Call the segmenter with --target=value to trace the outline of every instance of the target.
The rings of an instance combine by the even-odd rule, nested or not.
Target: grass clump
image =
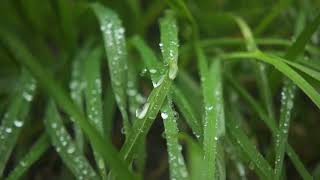
[[[320,17],[317,1],[279,1],[267,7],[264,1],[249,0],[244,4],[225,0],[217,2],[205,0],[196,1],[172,0],[163,1],[157,0],[147,2],[138,0],[101,2],[81,1],[4,1],[0,16],[0,74],[0,115],[0,179],[31,179],[52,177],[56,179],[154,179],[189,180],[258,179],[320,179],[319,144],[315,141],[319,136],[317,132],[320,103],[320,70],[319,31]]]

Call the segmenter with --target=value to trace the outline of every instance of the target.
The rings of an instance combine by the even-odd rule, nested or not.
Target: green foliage
[[[320,94],[319,32],[320,17],[318,8],[320,4],[315,0],[294,1],[290,0],[263,1],[208,1],[161,0],[147,1],[136,0],[118,1],[44,1],[27,0],[23,1],[3,1],[0,15],[0,179],[44,179],[50,176],[57,179],[173,179],[207,180],[244,179],[292,179],[298,176],[307,180],[319,177],[319,148],[317,143],[319,122]]]

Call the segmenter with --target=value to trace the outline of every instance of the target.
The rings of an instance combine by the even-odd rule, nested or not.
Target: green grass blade
[[[34,95],[35,89],[35,81],[26,70],[23,70],[19,84],[20,85],[18,90],[14,96],[1,122],[0,131],[0,176],[3,172],[9,158],[20,134],[22,128],[26,120],[26,117],[29,111],[30,105]]]
[[[188,179],[188,174],[184,159],[181,152],[182,148],[178,141],[178,135],[179,131],[177,125],[177,118],[175,117],[175,113],[176,113],[172,108],[172,103],[168,98],[168,102],[165,103],[161,111],[161,116],[163,120],[165,131],[165,135],[167,143],[167,147],[169,162],[170,179],[174,180],[175,179],[184,180]]]
[[[204,169],[204,178],[209,180],[210,179],[214,179],[216,175],[216,170],[217,152],[218,138],[223,134],[219,134],[219,129],[224,129],[224,111],[223,106],[221,70],[221,64],[220,60],[216,59],[211,66],[210,69],[203,82],[203,89],[205,108],[204,133],[203,141],[204,157],[204,163],[206,163],[206,169]],[[223,127],[219,127],[222,123]]]
[[[178,53],[178,46],[179,46],[177,34],[177,27],[174,16],[171,11],[167,11],[164,18],[161,19],[160,24],[161,41],[160,46],[164,60],[164,62],[168,62],[168,70],[161,76],[159,81],[155,84],[153,84],[154,88],[148,98],[146,103],[143,105],[142,109],[137,111],[137,118],[141,120],[135,122],[133,127],[134,131],[125,143],[121,151],[124,159],[132,159],[132,153],[135,147],[137,142],[140,138],[144,139],[161,107],[170,89],[172,81],[176,76],[178,71],[177,63]],[[171,51],[168,47],[174,48]],[[154,61],[150,61],[150,63],[154,63]]]
[[[98,48],[94,48],[88,55],[85,59],[84,64],[84,81],[86,86],[84,90],[85,96],[86,107],[86,111],[88,116],[88,119],[93,126],[98,130],[101,136],[105,137],[104,133],[103,124],[102,98],[102,91],[100,69],[100,62],[102,53],[102,49]],[[106,168],[104,164],[103,159],[97,152],[94,152],[95,157],[102,179],[106,179],[107,177]]]
[[[312,69],[306,66],[302,65],[301,64],[289,61],[283,61],[285,62],[291,66],[303,72],[313,78],[318,81],[320,81],[320,72]]]
[[[203,151],[201,145],[196,142],[196,141],[186,134],[182,133],[179,134],[179,139],[183,140],[186,144],[186,150],[188,165],[190,167],[188,167],[190,179],[193,180],[203,179],[203,169],[206,168],[204,163],[203,162]]]
[[[57,152],[60,156],[62,160],[74,175],[76,177],[80,179],[84,178],[85,179],[98,179],[98,176],[85,157],[81,152],[76,146],[71,137],[64,126],[64,125],[54,103],[50,101],[47,108],[46,117],[45,121],[46,129],[50,137],[51,141]]]
[[[272,95],[270,89],[269,83],[265,66],[266,65],[260,62],[258,62],[253,65],[255,65],[254,70],[256,74],[258,87],[260,92],[260,96],[261,96],[268,113],[270,117],[274,117],[273,103],[272,99]],[[257,50],[257,47],[252,33],[249,26],[248,25],[242,18],[235,16],[232,17],[234,18],[240,28],[245,40],[246,40],[247,50],[249,51],[253,51]]]
[[[8,180],[12,180],[21,179],[21,178],[28,169],[38,160],[39,160],[42,155],[47,151],[50,146],[50,144],[48,140],[48,135],[45,133],[40,136],[40,137],[34,144],[28,152],[20,161],[19,159],[19,164],[12,170],[6,179]]]
[[[174,103],[177,105],[178,109],[179,109],[186,120],[187,124],[189,125],[192,130],[193,133],[201,142],[203,137],[203,130],[202,128],[200,119],[197,119],[197,117],[191,105],[188,101],[187,98],[180,89],[176,86],[172,86],[172,91]]]
[[[95,2],[92,7],[100,23],[100,27],[102,32],[105,43],[105,50],[107,54],[108,63],[111,81],[112,86],[116,101],[121,113],[123,119],[124,129],[127,135],[129,134],[131,126],[128,118],[128,114],[126,110],[127,106],[127,80],[128,76],[127,71],[127,54],[125,38],[124,33],[124,29],[121,24],[121,21],[115,12]]]
[[[115,105],[114,95],[112,91],[112,88],[110,84],[107,85],[109,85],[106,89],[105,95],[104,96],[103,107],[104,127],[106,137],[110,137],[111,135],[113,122],[113,118],[115,114],[116,104]]]
[[[228,75],[227,74],[226,78],[235,89],[240,95],[250,106],[257,114],[266,124],[271,131],[274,137],[275,136],[278,130],[278,128],[276,125],[276,121],[268,116],[260,105],[254,98],[250,96],[248,92],[243,88],[235,81]],[[293,163],[295,167],[303,178],[304,179],[309,179],[312,177],[311,176],[308,172],[298,156],[294,151],[292,147],[287,143],[287,148],[286,150],[288,155]]]
[[[277,134],[276,145],[275,169],[275,178],[276,180],[280,179],[283,165],[285,148],[285,143],[287,140],[292,109],[294,104],[294,100],[296,88],[292,81],[286,80],[282,91],[281,109],[279,129]],[[300,54],[303,53],[306,45],[311,38],[312,34],[316,31],[320,23],[320,13],[311,24],[306,26],[297,39],[288,49],[284,57],[291,61],[295,61]]]
[[[236,59],[249,58],[253,58],[258,60],[263,61],[272,65],[278,70],[285,75],[295,83],[312,101],[316,104],[319,109],[320,107],[320,97],[318,92],[300,75],[284,62],[282,61],[287,60],[277,56],[266,54],[262,52],[258,51],[251,53],[241,53],[243,52],[237,53],[231,53],[227,55],[223,55],[219,57],[226,59]]]
[[[159,80],[164,69],[162,67],[155,54],[140,37],[136,36],[131,41],[134,46],[139,52],[141,56],[144,63],[148,67],[153,84],[156,84]],[[200,124],[195,115],[192,108],[183,93],[175,86],[172,87],[173,95],[173,99],[184,116],[188,124],[191,128],[192,129],[194,134],[195,134],[199,139],[202,134],[202,129]]]
[[[261,174],[267,179],[272,179],[272,168],[259,152],[257,150],[251,142],[250,140],[245,134],[236,122],[231,118],[230,117],[227,124],[226,122],[226,124],[228,135],[235,139],[236,145],[237,146],[242,150],[249,159],[249,161],[253,164],[254,168],[254,171],[258,171],[257,174]]]
[[[122,161],[117,151],[110,141],[109,139],[104,139],[94,127],[90,123],[79,109],[72,101],[65,90],[56,82],[50,73],[49,73],[38,63],[36,58],[26,49],[22,43],[8,32],[0,31],[0,34],[9,50],[14,56],[17,61],[28,69],[33,76],[41,86],[57,103],[64,111],[76,121],[88,137],[94,148],[115,171],[118,176],[123,179],[133,179],[134,175],[129,171],[128,166],[124,161]]]
[[[178,50],[179,46],[178,37],[178,30],[174,16],[173,12],[171,11],[166,11],[165,17],[161,18],[160,21],[161,43],[159,44],[163,57],[163,61],[165,66],[169,65],[169,78],[173,80],[177,76],[178,70],[178,64],[177,66],[178,58]]]

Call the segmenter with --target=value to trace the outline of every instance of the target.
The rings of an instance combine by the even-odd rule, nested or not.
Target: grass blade
[[[20,83],[19,81],[20,87],[14,96],[1,122],[0,133],[0,175],[3,173],[4,169],[19,136],[22,128],[26,120],[26,117],[29,111],[31,101],[32,101],[35,91],[35,81],[26,70],[23,70],[21,76]]]
[[[124,33],[124,29],[121,24],[121,22],[116,13],[111,10],[103,6],[98,3],[94,3],[92,7],[100,23],[100,27],[102,32],[105,43],[105,48],[107,55],[109,69],[110,73],[111,83],[117,104],[120,110],[121,114],[123,118],[124,129],[127,135],[129,134],[131,126],[128,117],[127,110],[126,112],[127,104],[127,80],[128,76],[127,71],[127,53]]]
[[[260,96],[261,96],[268,113],[270,117],[274,117],[274,112],[273,107],[272,96],[267,75],[265,64],[264,64],[260,62],[255,62],[255,66],[254,70],[256,74],[258,87],[260,92]],[[253,34],[250,29],[246,22],[241,18],[236,16],[233,16],[233,18],[237,23],[240,28],[245,40],[246,40],[247,50],[250,51],[254,51],[258,49],[255,42],[253,35]]]
[[[203,82],[203,90],[205,105],[205,109],[204,132],[203,144],[204,154],[204,163],[206,163],[206,167],[204,171],[204,179],[214,179],[216,175],[217,170],[215,169],[217,158],[217,152],[218,138],[223,134],[219,134],[218,129],[224,129],[224,120],[223,100],[222,96],[221,67],[220,60],[216,59],[211,66],[209,71]],[[219,125],[223,125],[221,128]]]
[[[28,69],[29,71],[41,86],[57,103],[66,113],[76,121],[88,137],[90,141],[93,145],[95,150],[99,153],[110,166],[115,169],[116,173],[120,178],[125,179],[134,179],[134,175],[130,172],[126,163],[122,161],[117,151],[112,144],[109,139],[104,139],[95,129],[79,109],[72,101],[65,91],[54,79],[51,74],[46,71],[37,61],[35,57],[27,50],[21,42],[8,32],[0,31],[0,34],[9,50],[14,56],[17,61]]]
[[[76,177],[80,179],[98,179],[97,175],[85,157],[81,152],[76,146],[73,141],[71,137],[65,128],[62,121],[58,111],[57,110],[54,103],[50,101],[47,108],[45,123],[47,131],[54,146],[57,152],[60,156],[64,163],[70,170],[74,175]]]
[[[233,87],[243,98],[257,114],[266,124],[271,131],[274,137],[275,136],[278,130],[278,128],[276,125],[276,121],[268,116],[258,102],[256,102],[254,98],[250,96],[248,92],[243,88],[235,81],[227,75],[227,79]],[[286,150],[288,155],[293,163],[295,167],[303,178],[304,179],[309,179],[313,178],[311,176],[306,169],[296,153],[294,151],[292,147],[287,143],[287,148]]]
[[[280,179],[284,158],[285,147],[285,143],[287,140],[288,133],[291,116],[292,109],[294,104],[294,100],[296,88],[292,81],[286,79],[283,87],[282,94],[281,105],[281,109],[279,129],[277,134],[276,145],[275,171],[275,178],[276,180]],[[304,28],[304,29],[298,37],[296,41],[289,47],[284,57],[294,62],[298,56],[304,51],[306,45],[311,38],[312,34],[316,31],[320,23],[320,13],[314,21]]]
[[[102,53],[102,49],[98,48],[94,48],[88,55],[84,63],[84,77],[86,86],[84,90],[85,94],[86,110],[88,117],[88,119],[95,128],[97,129],[101,136],[105,137],[103,126],[103,122],[102,101],[102,94],[101,96],[102,90],[101,84],[100,69],[100,61]],[[107,177],[106,169],[104,164],[103,159],[97,152],[94,152],[95,157],[102,179],[106,179]]]
[[[163,120],[165,131],[165,135],[167,143],[167,149],[169,156],[169,161],[170,179],[174,180],[175,179],[184,180],[188,179],[188,174],[187,169],[185,165],[184,159],[181,152],[182,148],[178,141],[178,133],[179,133],[177,125],[177,119],[175,115],[176,112],[172,109],[172,103],[168,98],[168,102],[164,104],[162,109],[161,116]]]
[[[45,153],[50,146],[48,139],[48,135],[45,133],[40,136],[40,137],[31,148],[25,156],[21,159],[19,164],[11,171],[7,178],[7,180],[12,180],[21,179],[21,178],[26,171],[38,160],[39,160],[41,156]]]

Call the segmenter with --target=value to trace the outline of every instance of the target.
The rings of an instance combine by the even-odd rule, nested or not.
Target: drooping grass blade
[[[47,109],[45,121],[46,129],[50,137],[51,141],[62,160],[70,170],[74,176],[80,179],[99,179],[96,173],[89,163],[88,161],[75,144],[64,126],[64,125],[54,103],[53,102],[49,102]]]
[[[269,81],[267,75],[265,64],[261,62],[254,62],[254,69],[257,79],[256,83],[257,82],[260,93],[260,95],[262,98],[264,104],[270,117],[274,117],[273,103],[272,99],[272,95],[270,89]],[[254,51],[258,49],[254,39],[253,34],[250,29],[250,28],[246,22],[241,18],[237,16],[232,16],[240,28],[246,42],[247,50],[250,51]]]
[[[47,133],[45,133],[40,136],[40,137],[31,148],[24,157],[20,160],[19,159],[19,164],[17,164],[15,168],[10,173],[6,179],[9,180],[13,180],[20,179],[23,175],[35,162],[41,158],[41,157],[47,150],[50,146],[50,145]]]
[[[17,61],[28,69],[29,71],[41,86],[57,103],[66,113],[76,121],[88,137],[94,148],[115,171],[117,175],[121,178],[126,179],[134,179],[134,175],[129,171],[128,166],[120,157],[117,151],[109,139],[104,139],[99,133],[91,124],[84,115],[79,109],[72,101],[65,90],[56,82],[50,73],[46,71],[44,67],[43,67],[38,63],[36,58],[27,50],[20,40],[16,39],[11,33],[4,31],[0,30],[0,34],[4,41],[6,45]]]
[[[92,5],[92,7],[100,23],[100,27],[105,43],[105,48],[107,55],[109,69],[111,81],[111,83],[117,104],[119,108],[123,118],[124,129],[127,135],[128,133],[129,135],[131,126],[129,120],[126,108],[127,108],[127,80],[128,76],[127,71],[128,66],[127,63],[127,54],[125,38],[124,33],[124,29],[121,24],[121,21],[118,17],[116,13],[109,9],[97,3]]]
[[[7,110],[2,119],[0,129],[0,176],[3,172],[9,158],[20,134],[22,128],[26,120],[35,91],[36,86],[35,81],[29,73],[23,68],[19,83],[19,87],[15,93],[10,103]]]

